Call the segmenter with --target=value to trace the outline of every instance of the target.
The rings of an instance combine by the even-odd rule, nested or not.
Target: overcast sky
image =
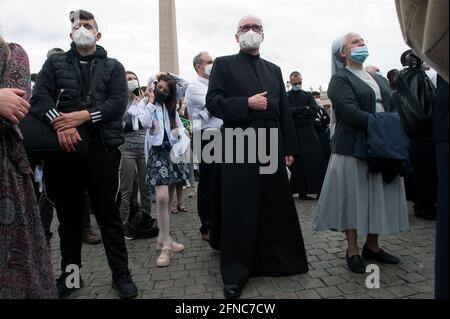
[[[329,83],[331,68],[331,44],[336,37],[351,31],[358,32],[367,40],[371,55],[366,63],[376,65],[386,74],[390,69],[399,68],[399,57],[407,48],[403,41],[396,13],[394,0],[294,0],[288,1],[272,0],[176,0],[180,66],[181,76],[192,81],[196,76],[192,66],[192,59],[199,51],[208,50],[215,57],[237,53],[239,48],[234,38],[238,20],[243,16],[250,14],[262,17],[265,29],[265,41],[260,49],[262,57],[279,65],[286,81],[291,71],[298,70],[304,75],[304,87],[318,89],[321,84],[325,90]],[[94,13],[103,36],[99,44],[105,47],[109,54],[123,63],[126,69],[135,71],[143,82],[159,71],[159,61],[158,0],[38,0],[0,0],[0,32],[7,41],[21,44],[29,54],[32,72],[38,72],[45,61],[47,51],[53,47],[70,48],[70,32],[69,11],[81,8]]]

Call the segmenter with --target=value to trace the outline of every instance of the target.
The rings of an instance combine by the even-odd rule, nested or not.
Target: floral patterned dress
[[[21,139],[21,134],[17,127],[0,117],[0,299],[42,299],[57,298],[56,287],[51,264],[49,249],[45,238],[38,207],[32,182],[32,172]],[[0,88],[19,88],[27,92],[26,99],[30,98],[30,85],[29,64],[26,52],[18,44],[9,44],[9,57],[5,46],[0,45]]]
[[[167,133],[165,133],[163,145],[157,147],[153,147],[150,149],[147,167],[147,175],[146,182],[151,194],[156,194],[156,186],[172,185],[186,182],[189,178],[189,169],[185,163],[174,163],[172,160],[170,155],[172,148],[168,138]]]

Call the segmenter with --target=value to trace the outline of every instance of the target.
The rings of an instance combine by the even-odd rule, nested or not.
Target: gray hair
[[[201,52],[194,57],[193,62],[194,70],[195,68],[195,66],[199,64],[203,64],[201,63],[205,61],[202,60],[202,56],[206,54],[209,54],[209,52],[205,51],[203,51]]]
[[[253,15],[249,15],[245,16],[239,20],[237,28],[238,32],[239,32],[242,22],[247,19],[252,18],[256,19],[261,26],[262,27],[263,27],[263,23],[261,19],[261,18],[258,17]]]

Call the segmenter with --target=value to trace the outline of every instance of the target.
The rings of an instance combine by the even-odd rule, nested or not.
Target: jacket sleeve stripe
[[[52,121],[61,116],[59,112],[55,109],[50,109],[50,110],[45,113],[45,114],[50,120],[51,121]]]
[[[102,121],[102,115],[100,111],[98,111],[91,113],[91,115],[92,123],[96,123]]]

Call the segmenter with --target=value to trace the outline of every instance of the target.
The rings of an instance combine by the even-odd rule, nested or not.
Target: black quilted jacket
[[[116,147],[124,144],[124,137],[122,131],[122,119],[128,103],[128,90],[124,68],[121,63],[116,60],[107,57],[107,52],[101,47],[97,45],[97,52],[90,57],[90,75],[91,81],[99,63],[105,63],[97,88],[92,94],[87,104],[82,101],[81,93],[82,87],[80,65],[80,57],[73,42],[68,52],[52,55],[45,63],[37,78],[30,103],[32,112],[44,120],[50,122],[60,116],[60,112],[64,112],[63,106],[67,104],[63,102],[79,102],[90,112],[92,120],[89,125],[95,126],[99,129],[102,142],[105,149]]]

